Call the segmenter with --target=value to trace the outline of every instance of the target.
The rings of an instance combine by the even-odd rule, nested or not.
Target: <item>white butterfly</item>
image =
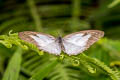
[[[91,46],[89,45],[91,45],[97,41],[98,41],[98,39],[104,36],[104,32],[103,31],[95,30],[86,30],[84,31],[76,32],[68,35],[62,38],[63,37],[60,37],[56,38],[50,35],[38,32],[34,32],[30,31],[21,32],[19,33],[19,37],[23,40],[34,44],[41,50],[42,50],[51,54],[60,55],[61,51],[63,50],[66,54],[71,55],[76,55],[83,52],[85,50]]]

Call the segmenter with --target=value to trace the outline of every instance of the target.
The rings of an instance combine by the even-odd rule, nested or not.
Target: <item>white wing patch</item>
[[[54,42],[55,40],[50,38],[47,36],[39,34],[35,35],[37,36],[32,35],[28,35],[35,40],[38,44],[38,45],[43,46],[45,46],[49,44],[50,43]]]
[[[88,39],[92,36],[89,34],[85,36],[82,36],[85,34],[80,33],[82,34],[76,34],[68,38],[65,38],[64,40],[70,43],[72,43],[78,46],[82,46],[86,45],[86,41],[88,41]]]
[[[82,33],[78,34],[72,35],[71,36],[63,38],[63,40],[64,52],[68,54],[69,55],[76,55],[80,53],[84,50],[87,43],[87,42],[91,36],[91,34],[88,34],[84,36],[84,34]]]
[[[39,49],[50,53],[51,54],[60,55],[62,49],[66,54],[71,55],[76,55],[80,53],[81,53],[88,48],[94,43],[99,40],[99,38],[103,37],[104,36],[104,32],[103,31],[95,30],[86,30],[84,31],[76,32],[68,35],[63,38],[64,39],[54,38],[53,36],[46,34],[38,32],[34,32],[30,31],[19,32],[19,38],[25,41],[35,44]]]
[[[61,47],[60,47],[59,43],[54,42],[47,45],[48,46],[40,47],[40,49],[42,49],[52,54],[60,55],[61,51]]]
[[[39,34],[35,35],[37,36],[31,35],[29,36],[34,39],[38,44],[39,47],[38,48],[42,50],[46,51],[52,54],[60,55],[61,51],[61,47],[60,47],[59,43],[55,42],[55,39],[53,38],[51,38],[45,35]]]

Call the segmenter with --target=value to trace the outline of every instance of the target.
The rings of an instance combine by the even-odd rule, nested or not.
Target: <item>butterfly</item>
[[[19,32],[18,34],[19,38],[25,41],[36,45],[39,49],[49,53],[51,54],[60,55],[61,51],[62,51],[67,54],[70,55],[76,55],[81,53],[87,49],[94,43],[100,39],[100,38],[104,36],[104,32],[99,30],[85,30],[83,31],[77,32],[67,35],[66,36],[62,38],[63,37],[58,37],[56,38],[48,34],[43,33],[39,32],[35,32],[29,31]]]

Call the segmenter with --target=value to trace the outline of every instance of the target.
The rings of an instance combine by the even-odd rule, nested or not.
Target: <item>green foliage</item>
[[[19,47],[16,52],[14,54],[10,60],[6,70],[5,72],[2,80],[18,80],[18,78],[20,70],[21,62],[22,58],[21,54],[22,56],[22,52],[20,51],[22,51]]]
[[[113,7],[118,4],[120,4],[120,0],[115,0],[110,4],[108,6],[109,8]]]
[[[111,79],[115,80],[119,80],[119,72],[111,71],[113,70],[108,67],[103,63],[96,59],[93,59],[83,54],[77,55],[76,57],[72,56],[70,56],[62,54],[60,57],[60,61],[61,60],[65,59],[63,58],[68,59],[67,62],[67,64],[70,60],[72,62],[74,66],[79,66],[80,63],[87,68],[89,72],[94,73],[96,73],[96,70],[92,69],[94,68],[90,66],[89,62],[99,67],[104,70],[104,71],[108,73],[108,74],[111,78]],[[29,47],[33,50],[37,52],[39,52],[39,54],[41,54],[41,50],[40,52],[39,49],[34,45],[23,41],[19,39],[19,36],[18,38],[17,33],[11,34],[11,32],[9,32],[9,36],[3,35],[0,36],[2,40],[1,39],[1,43],[5,45],[6,47],[11,48],[12,46],[12,44],[14,44],[23,48],[23,49],[27,49]],[[29,79],[32,80],[30,79],[34,80],[41,80],[48,75],[48,72],[49,74],[51,70],[55,67],[58,62],[56,61],[57,59],[56,60],[52,62],[48,65],[47,63],[46,66],[44,64],[43,68],[41,67],[42,68]],[[107,41],[107,39],[102,39],[104,40],[100,40],[102,41],[98,43],[100,44],[104,43],[106,44],[102,45],[106,47],[107,42],[111,45],[113,45],[117,43],[118,44],[119,42],[112,43],[114,42],[110,41]],[[65,77],[66,79],[63,80],[69,80],[69,77],[68,79],[65,75],[64,73],[61,75],[65,76]],[[108,47],[109,50],[109,48],[111,49],[111,47]],[[114,48],[112,49],[113,51],[114,49]],[[22,65],[25,66],[25,65],[26,64]],[[116,45],[115,47],[117,47]]]
[[[31,80],[43,80],[51,71],[57,64],[58,62],[56,60],[51,62],[50,63],[43,66],[38,72],[39,73],[35,73],[30,79]]]
[[[120,37],[120,22],[119,24],[120,19],[119,0],[96,0],[96,2],[95,2],[91,0],[56,0],[58,1],[52,0],[10,0],[12,1],[6,0],[1,0],[0,3],[1,10],[0,17],[0,34],[1,32],[0,39],[0,80],[10,80],[47,80],[112,80],[120,80]],[[52,35],[57,36],[59,31],[60,32],[62,36],[63,35],[73,32],[74,32],[86,29],[99,29],[105,31],[105,37],[107,38],[103,38],[82,54],[74,56],[69,56],[62,52],[60,56],[51,55],[45,52],[41,51],[34,45],[30,43],[24,42],[25,41],[19,39],[18,34],[18,32],[31,30],[32,31],[38,31],[51,34]],[[16,46],[18,46],[21,48],[16,48]],[[15,70],[16,68],[16,72],[12,72]]]

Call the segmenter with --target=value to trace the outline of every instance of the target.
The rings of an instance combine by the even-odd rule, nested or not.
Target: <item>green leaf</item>
[[[115,0],[110,4],[109,3],[108,8],[111,8],[115,6],[120,3],[120,0]]]
[[[47,64],[40,69],[37,73],[32,76],[29,80],[43,80],[53,69],[57,64],[59,62],[56,60],[54,61],[53,61],[48,64]]]
[[[22,52],[21,48],[18,48],[12,57],[9,63],[5,72],[2,80],[18,80],[19,72],[20,72],[20,68],[22,57],[21,58]]]
[[[79,77],[80,79],[79,70],[75,70],[73,67],[71,70],[70,65],[66,65],[66,64],[59,63],[54,69],[55,70],[51,70],[53,71],[47,76],[48,79],[53,80],[77,80]]]

